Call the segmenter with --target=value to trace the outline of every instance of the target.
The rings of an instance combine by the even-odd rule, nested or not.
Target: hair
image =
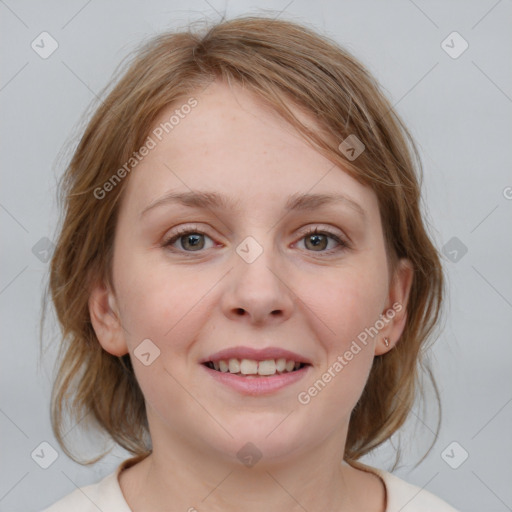
[[[422,164],[414,140],[373,77],[357,59],[331,39],[295,22],[247,15],[195,30],[191,24],[186,30],[161,34],[142,44],[128,64],[128,68],[103,91],[106,96],[92,116],[59,183],[60,201],[64,206],[44,298],[45,310],[49,293],[60,324],[58,368],[52,390],[51,418],[54,435],[66,454],[81,464],[91,464],[104,456],[81,462],[66,445],[63,425],[66,413],[76,424],[87,415],[118,444],[138,458],[151,453],[144,399],[135,377],[129,355],[115,356],[102,349],[91,323],[88,304],[91,287],[98,282],[112,286],[112,256],[117,214],[129,176],[112,186],[106,199],[97,199],[95,192],[143,145],[161,110],[216,80],[241,84],[295,127],[307,142],[363,185],[370,187],[377,195],[391,276],[401,258],[409,259],[414,269],[404,330],[394,349],[375,358],[365,388],[351,414],[344,456],[350,465],[389,439],[405,422],[419,394],[424,398],[422,371],[432,380],[440,416],[434,438],[438,438],[442,405],[426,352],[440,319],[444,290],[444,277],[439,253],[429,237],[421,209]],[[350,135],[355,135],[364,145],[364,151],[352,161],[338,147]],[[302,124],[288,107],[292,104],[316,120],[320,131]]]

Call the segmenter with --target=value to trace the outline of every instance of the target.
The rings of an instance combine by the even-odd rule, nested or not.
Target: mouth
[[[276,347],[269,347],[258,349],[248,346],[239,346],[222,350],[212,354],[200,361],[201,365],[214,381],[243,395],[256,396],[271,395],[297,383],[310,373],[312,362],[302,355]]]
[[[268,359],[261,360],[242,358],[243,359],[233,358],[227,359],[219,359],[207,361],[201,364],[212,370],[222,373],[227,373],[244,377],[269,377],[296,372],[307,366],[311,366],[309,363],[286,358]]]

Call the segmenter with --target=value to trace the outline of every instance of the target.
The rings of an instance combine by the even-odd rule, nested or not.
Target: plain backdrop
[[[512,511],[512,357],[512,169],[512,58],[511,1],[451,1],[398,0],[394,1],[275,0],[266,2],[197,0],[184,4],[173,0],[127,1],[76,0],[39,2],[0,0],[1,104],[0,138],[1,178],[0,215],[2,243],[0,272],[1,358],[0,442],[1,446],[0,511],[38,511],[80,486],[92,483],[114,470],[127,454],[119,448],[93,467],[82,467],[65,456],[52,435],[49,417],[49,402],[55,346],[48,335],[45,357],[40,361],[38,336],[41,295],[57,221],[56,182],[66,163],[58,158],[66,143],[76,144],[83,113],[107,83],[120,60],[148,37],[198,19],[220,20],[246,14],[265,14],[306,23],[344,45],[373,72],[419,144],[425,171],[423,194],[426,213],[434,241],[443,252],[449,290],[444,329],[433,348],[432,361],[442,397],[443,414],[440,435],[429,456],[419,466],[414,467],[431,443],[436,422],[435,406],[426,416],[414,408],[402,434],[404,454],[396,475],[438,495],[462,511]],[[396,444],[394,438],[362,461],[389,470]],[[45,52],[51,50],[52,40],[40,33],[47,32],[59,47],[45,59],[33,46],[45,36]],[[40,466],[51,462],[52,449],[58,458],[46,469]]]

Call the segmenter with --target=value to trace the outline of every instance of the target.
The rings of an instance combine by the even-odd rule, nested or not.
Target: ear
[[[382,355],[393,349],[400,338],[405,327],[407,316],[407,307],[409,295],[413,280],[414,274],[414,269],[412,264],[409,259],[401,258],[398,263],[396,270],[390,282],[389,292],[385,307],[381,315],[385,325],[380,331],[375,347],[375,355]],[[389,346],[385,346],[384,338],[388,338]]]
[[[123,328],[121,324],[119,313],[114,294],[102,283],[99,282],[92,287],[89,298],[88,304],[91,321],[97,337],[104,350],[113,355],[120,356],[127,354],[128,350],[124,335]]]

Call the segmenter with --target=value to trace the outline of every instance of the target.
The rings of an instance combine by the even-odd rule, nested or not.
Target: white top
[[[76,489],[72,492],[49,507],[41,512],[99,512],[132,512],[123,495],[119,483],[118,476],[123,468],[124,463],[118,467],[116,471],[108,475],[97,483]],[[459,512],[447,503],[428,491],[407,482],[388,472],[365,465],[368,471],[376,473],[383,481],[386,487],[387,503],[385,512]]]

